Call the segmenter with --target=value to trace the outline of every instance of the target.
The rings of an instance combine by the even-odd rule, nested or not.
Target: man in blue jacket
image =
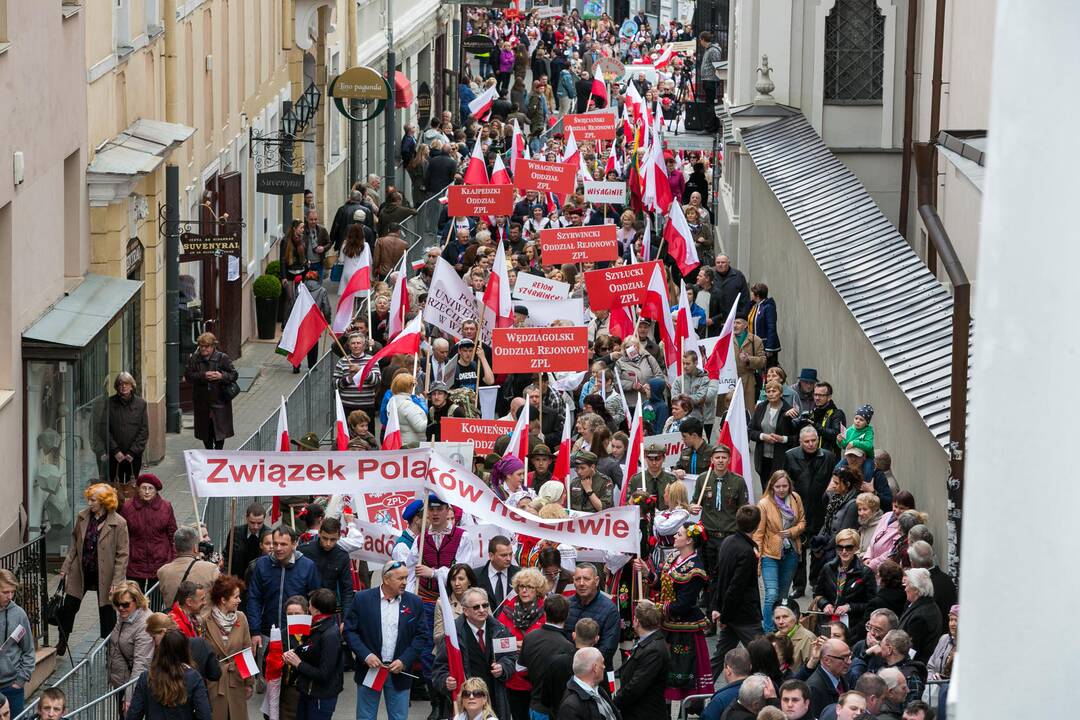
[[[567,636],[573,641],[572,630],[581,618],[590,618],[596,621],[600,631],[596,646],[602,653],[608,670],[614,670],[613,659],[620,637],[620,619],[617,607],[609,597],[599,592],[599,576],[595,566],[589,563],[580,563],[574,573],[574,582],[576,594],[570,599],[570,606],[565,625]]]
[[[284,525],[279,525],[273,529],[273,549],[271,555],[260,557],[255,564],[248,589],[247,614],[254,648],[258,650],[274,625],[279,628],[285,627],[285,605],[288,598],[295,595],[307,596],[311,591],[322,588],[322,582],[315,562],[297,551],[298,532],[294,528]]]
[[[384,695],[388,720],[407,720],[412,676],[408,674],[424,649],[432,646],[424,615],[423,604],[419,596],[405,590],[409,572],[404,562],[391,560],[383,565],[381,586],[357,593],[345,617],[345,638],[355,657],[357,691],[356,720],[376,720],[380,697]],[[377,670],[384,667],[390,672],[380,693],[363,683],[370,670]]]

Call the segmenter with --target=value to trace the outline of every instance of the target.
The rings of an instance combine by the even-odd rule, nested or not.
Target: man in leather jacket
[[[806,518],[803,547],[792,583],[792,597],[801,597],[805,592],[807,581],[806,556],[809,538],[814,537],[820,530],[823,523],[826,506],[824,496],[832,475],[837,456],[820,446],[818,432],[810,425],[805,425],[799,433],[799,446],[785,452],[785,469],[791,477],[794,489],[802,499]]]

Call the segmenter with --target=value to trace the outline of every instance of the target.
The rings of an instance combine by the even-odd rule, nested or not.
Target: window
[[[113,31],[114,47],[117,55],[125,55],[133,49],[131,38],[130,17],[130,0],[113,0]]]
[[[144,0],[144,18],[147,34],[152,37],[162,32],[164,28],[162,15],[161,0]]]
[[[825,29],[824,98],[826,103],[849,104],[880,104],[882,97],[884,57],[884,36],[885,18],[878,10],[875,0],[837,0],[832,12],[826,17]]]

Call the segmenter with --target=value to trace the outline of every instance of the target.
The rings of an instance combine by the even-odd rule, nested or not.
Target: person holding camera
[[[704,116],[704,130],[709,133],[715,133],[718,129],[718,120],[712,110],[716,102],[719,86],[719,82],[715,73],[716,64],[723,61],[723,54],[719,45],[714,42],[714,35],[710,32],[701,32],[698,38],[698,46],[701,60],[698,69],[698,77],[700,86],[704,92],[704,102],[706,106]]]
[[[173,546],[176,557],[169,563],[160,567],[156,573],[160,587],[164,607],[171,607],[175,599],[176,592],[180,584],[186,580],[194,582],[205,588],[211,587],[220,574],[218,566],[214,563],[204,560],[200,548],[200,532],[191,526],[180,526],[173,535]]]

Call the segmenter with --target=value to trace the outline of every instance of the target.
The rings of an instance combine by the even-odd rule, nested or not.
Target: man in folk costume
[[[420,656],[422,671],[420,675],[426,679],[430,678],[434,658],[432,640],[435,610],[439,597],[437,569],[450,567],[457,563],[475,564],[479,557],[474,537],[453,523],[454,515],[453,508],[436,496],[431,494],[428,501],[427,522],[421,546],[418,538],[409,554],[408,566],[414,567],[417,580],[418,594],[423,602],[424,619],[427,629],[427,646]],[[429,720],[435,720],[440,712],[439,689],[432,688],[429,681],[429,694],[432,704]]]

